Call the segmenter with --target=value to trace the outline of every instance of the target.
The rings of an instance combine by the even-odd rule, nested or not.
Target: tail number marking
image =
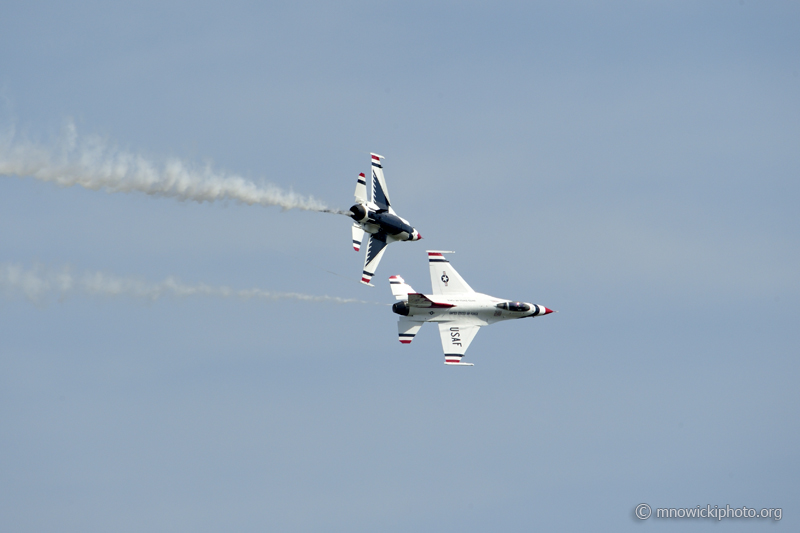
[[[460,332],[458,327],[451,327],[450,330],[451,340],[453,345],[456,346],[462,347],[460,336]]]

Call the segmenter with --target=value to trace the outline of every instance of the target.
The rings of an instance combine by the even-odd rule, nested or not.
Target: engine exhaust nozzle
[[[365,207],[360,204],[356,204],[351,207],[350,210],[352,213],[351,218],[358,222],[365,220],[367,216],[367,211]]]
[[[394,313],[399,315],[408,316],[410,310],[408,305],[406,301],[401,301],[394,304],[393,303],[392,310]]]

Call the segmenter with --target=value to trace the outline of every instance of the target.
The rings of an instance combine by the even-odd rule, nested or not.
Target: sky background
[[[369,171],[369,151],[381,153],[393,205],[425,238],[390,246],[370,288],[358,283],[364,255],[353,253],[348,219],[335,215],[224,202],[206,203],[62,187],[28,178],[0,177],[0,263],[47,270],[98,271],[157,283],[172,275],[183,282],[356,298],[371,304],[166,297],[155,301],[80,295],[31,301],[7,286],[0,298],[0,523],[2,531],[600,531],[689,530],[762,531],[771,520],[636,520],[633,507],[745,506],[783,508],[779,529],[795,531],[800,523],[800,327],[800,180],[800,6],[795,2],[309,2],[6,2],[0,10],[0,111],[3,130],[20,139],[55,147],[65,126],[156,162],[176,158],[313,196],[338,209],[350,207],[357,173]],[[426,325],[409,347],[398,342],[387,277],[399,273],[419,292],[431,290],[425,249],[456,250],[451,263],[478,292],[547,305],[559,314],[484,328],[466,353],[474,368],[445,368],[437,329]]]

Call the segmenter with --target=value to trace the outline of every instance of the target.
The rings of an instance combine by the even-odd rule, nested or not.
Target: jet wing
[[[372,202],[379,206],[381,209],[390,210],[390,206],[391,204],[387,188],[381,163],[382,156],[373,153],[371,154],[372,170]]]
[[[445,364],[451,365],[472,366],[472,363],[462,363],[461,360],[467,349],[477,333],[480,326],[457,321],[439,322],[439,330],[445,358]]]
[[[454,252],[436,251],[428,250],[428,255],[433,295],[439,295],[471,293],[475,292],[450,264],[443,254]]]
[[[375,234],[371,234],[369,240],[365,257],[365,262],[361,282],[370,285],[370,282],[386,248],[387,244],[387,235],[383,231]]]

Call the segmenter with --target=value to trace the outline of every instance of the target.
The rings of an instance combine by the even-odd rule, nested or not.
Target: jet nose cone
[[[546,315],[554,312],[554,311],[548,308],[544,307],[544,313],[542,314]]]
[[[422,238],[421,234],[416,230],[414,230],[414,232],[412,236],[412,240],[416,241],[417,240],[421,240]]]

